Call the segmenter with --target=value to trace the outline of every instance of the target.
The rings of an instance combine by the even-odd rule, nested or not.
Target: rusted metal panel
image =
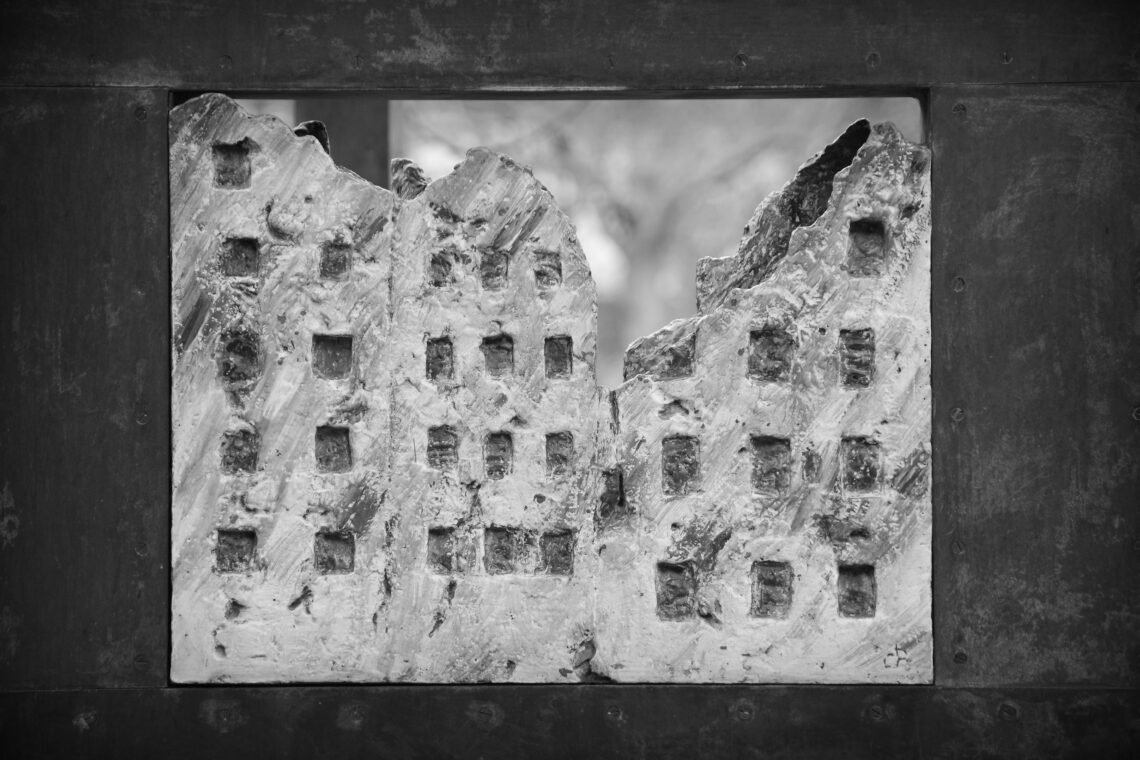
[[[490,3],[373,3],[288,0],[254,14],[245,4],[215,0],[156,3],[139,0],[65,0],[48,4],[26,0],[6,3],[0,14],[0,82],[11,84],[167,86],[177,88],[413,89],[419,92],[476,93],[486,90],[569,88],[590,91],[735,91],[743,88],[862,87],[920,86],[933,83],[1064,82],[1135,80],[1140,73],[1135,44],[1140,33],[1140,16],[1115,0],[1017,0],[1013,2],[900,0],[853,6],[834,0],[792,4],[778,0],[598,2],[587,0],[540,4],[524,0]]]
[[[1139,740],[1137,607],[1140,351],[1138,340],[1140,88],[1122,86],[936,87],[931,100],[935,161],[933,309],[936,688],[583,687],[154,689],[0,694],[0,750],[19,755],[275,754],[350,753],[364,747],[394,756],[844,756],[1130,756]],[[169,474],[164,90],[10,90],[0,95],[1,154],[8,181],[0,197],[0,239],[10,264],[0,286],[0,409],[0,681],[5,689],[165,684]],[[744,93],[803,87],[848,91],[959,83],[1137,80],[1140,17],[1115,3],[891,4],[855,11],[830,3],[640,4],[469,7],[302,4],[258,18],[223,2],[151,4],[104,2],[6,5],[0,12],[0,84],[107,84],[197,88],[361,89],[454,94],[569,88],[606,95]],[[999,684],[1124,686],[1134,690],[947,688]]]
[[[0,91],[0,159],[6,179],[0,190],[0,250],[4,250],[5,272],[0,278],[0,331],[5,352],[0,367],[0,675],[4,688],[158,685],[166,683],[169,502],[169,381],[166,156],[166,92],[158,90],[58,89]]]
[[[931,96],[935,184],[933,223],[935,602],[936,682],[949,685],[1090,684],[1136,687],[1140,682],[1140,596],[1135,589],[1140,563],[1140,287],[1140,86],[937,88]]]
[[[844,758],[946,757],[959,758],[1128,757],[1140,744],[1140,697],[1137,692],[1048,690],[967,690],[902,687],[745,687],[639,686],[519,687],[490,685],[470,687],[398,687],[218,688],[88,691],[0,695],[0,748],[9,757],[229,757],[554,758]]]

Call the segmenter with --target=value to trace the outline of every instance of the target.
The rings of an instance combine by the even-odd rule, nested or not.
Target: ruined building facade
[[[207,95],[174,109],[171,125],[174,476],[172,674],[175,681],[733,681],[922,682],[931,680],[930,602],[929,155],[889,127],[856,123],[757,209],[735,257],[700,262],[697,313],[633,344],[626,354],[626,383],[611,393],[595,380],[596,304],[591,275],[570,222],[528,170],[485,149],[472,150],[452,174],[431,184],[404,182],[397,196],[336,167],[320,143],[269,117],[251,117],[223,96]]]

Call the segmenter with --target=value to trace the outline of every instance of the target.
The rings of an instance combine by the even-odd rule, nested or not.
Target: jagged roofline
[[[233,99],[221,93],[205,93],[188,100],[172,109],[170,113],[170,120],[172,132],[178,128],[179,117],[185,112],[193,112],[196,105],[200,103],[208,103],[208,108],[201,109],[221,108],[238,112],[245,119],[255,123],[268,131],[280,131],[297,141],[311,141],[319,148],[324,160],[340,173],[347,175],[364,184],[384,194],[392,195],[391,191],[376,185],[361,177],[355,172],[334,162],[331,156],[330,143],[328,131],[322,121],[307,121],[292,127],[273,114],[251,114]]]
[[[467,164],[484,162],[490,160],[496,161],[512,173],[527,177],[537,192],[545,198],[548,212],[553,211],[566,222],[571,233],[568,246],[564,247],[561,252],[564,258],[569,257],[575,260],[577,266],[584,272],[593,288],[592,270],[578,240],[576,227],[571,219],[556,201],[549,189],[535,176],[533,170],[527,165],[519,163],[510,157],[484,146],[476,146],[466,151],[463,161],[453,167],[451,172],[437,179],[429,181],[424,190],[411,200],[403,200],[402,203],[429,202],[446,195],[446,191],[450,184],[463,181],[462,168]],[[393,158],[393,164],[399,162],[418,169],[414,162],[404,158]]]
[[[831,204],[835,182],[853,163],[859,151],[875,132],[885,139],[902,139],[893,123],[887,122],[872,127],[868,119],[859,119],[852,123],[835,140],[802,164],[783,187],[764,198],[752,215],[734,255],[726,257],[700,259],[697,265],[698,309],[695,315],[675,319],[648,335],[637,338],[626,349],[626,357],[645,344],[666,344],[674,341],[683,329],[693,327],[695,320],[721,306],[733,290],[748,290],[763,283],[788,255],[793,231],[802,227],[810,227],[825,215]],[[624,379],[628,381],[638,373],[627,370]]]
[[[329,145],[335,146],[335,133],[330,136],[323,123],[311,121],[291,127],[274,114],[252,115],[233,99],[221,93],[206,93],[195,97],[171,110],[171,130],[178,128],[179,117],[184,112],[190,112],[195,104],[208,103],[210,108],[223,108],[239,112],[243,118],[252,121],[269,130],[280,131],[292,139],[300,141],[311,140],[321,148],[322,159],[334,167],[337,172],[347,175],[378,192],[392,197],[394,202],[403,203],[410,202],[398,198],[396,193],[366,180],[350,169],[335,163]],[[451,183],[459,181],[463,165],[492,157],[509,170],[529,177],[537,190],[549,199],[549,206],[565,219],[573,234],[571,244],[561,253],[574,258],[593,283],[592,271],[578,241],[575,225],[556,202],[549,190],[534,174],[531,168],[487,147],[479,146],[467,150],[463,160],[446,175],[427,183],[426,189],[413,200],[422,200],[437,196]],[[405,162],[414,166],[408,159],[396,158],[392,162]]]
[[[822,216],[829,204],[836,176],[851,165],[860,149],[872,135],[872,128],[868,120],[861,119],[854,122],[835,140],[800,166],[793,177],[779,190],[766,197],[757,208],[750,219],[735,254],[729,257],[700,259],[697,265],[698,314],[708,313],[721,305],[733,290],[751,288],[763,281],[787,255],[792,232],[797,228],[810,226]]]
[[[756,209],[738,246],[737,253],[732,258],[746,257],[751,253],[767,253],[771,258],[769,266],[760,279],[766,277],[778,262],[787,255],[792,230],[813,225],[825,212],[832,197],[836,175],[851,165],[860,149],[872,135],[872,128],[868,119],[859,119],[852,123],[835,140],[802,164],[790,180],[779,190],[766,197]],[[769,243],[770,251],[759,251],[754,244],[773,230],[775,219],[766,218],[764,211],[775,210],[782,219],[791,222],[791,228]]]
[[[684,329],[696,316],[709,313],[721,305],[733,290],[746,290],[761,284],[788,255],[792,233],[798,228],[809,227],[824,215],[830,204],[836,178],[849,167],[873,131],[868,119],[858,119],[832,142],[801,165],[793,177],[779,190],[767,196],[755,210],[733,257],[702,258],[697,265],[698,315],[677,319],[648,335],[634,340],[626,349],[626,355],[641,344],[658,342],[667,334]],[[577,239],[573,223],[555,201],[549,190],[534,175],[530,168],[486,147],[472,147],[450,173],[432,181],[414,198],[402,201],[394,191],[377,186],[350,170],[335,163],[328,148],[327,130],[322,141],[313,121],[292,128],[273,114],[251,115],[232,99],[220,93],[206,93],[190,100],[172,110],[172,128],[177,124],[177,115],[199,101],[240,112],[243,117],[269,129],[281,131],[294,140],[312,140],[321,150],[322,158],[336,170],[400,203],[428,202],[443,193],[450,184],[461,180],[461,170],[467,163],[494,159],[511,171],[526,175],[534,184],[536,190],[549,198],[549,206],[565,219],[573,234],[570,245],[561,253],[576,258],[592,284],[592,271]],[[896,128],[889,122],[877,127],[880,134],[899,136]],[[393,162],[415,165],[406,159],[396,158]]]

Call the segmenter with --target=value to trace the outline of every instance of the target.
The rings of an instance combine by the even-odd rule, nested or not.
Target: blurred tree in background
[[[415,160],[433,180],[451,171],[470,147],[485,146],[530,167],[574,222],[597,284],[599,305],[598,378],[611,388],[620,383],[623,350],[634,339],[695,311],[695,265],[700,257],[732,255],[754,207],[793,176],[795,169],[859,118],[894,122],[910,140],[923,140],[920,106],[914,99],[695,100],[394,101],[390,103],[389,155]],[[337,154],[338,134],[349,128],[377,132],[375,125],[337,124],[328,122],[334,160],[346,164]],[[289,112],[273,101],[259,101],[250,108],[287,117]]]

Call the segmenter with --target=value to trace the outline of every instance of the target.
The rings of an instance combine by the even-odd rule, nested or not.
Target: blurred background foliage
[[[387,129],[326,118],[334,160],[370,179],[374,167],[352,167],[337,151],[338,140],[360,140],[348,131],[359,130],[388,141],[388,156],[411,158],[434,180],[451,171],[470,147],[485,146],[530,167],[573,221],[597,284],[599,310],[598,381],[612,388],[621,382],[622,355],[630,342],[695,311],[694,272],[699,257],[733,255],[746,221],[765,196],[781,187],[803,163],[858,118],[893,122],[910,140],[923,141],[922,114],[917,99],[845,99],[622,100],[390,101]],[[293,101],[242,101],[252,111],[273,113],[292,125],[298,120]],[[321,118],[311,107],[303,117]]]

